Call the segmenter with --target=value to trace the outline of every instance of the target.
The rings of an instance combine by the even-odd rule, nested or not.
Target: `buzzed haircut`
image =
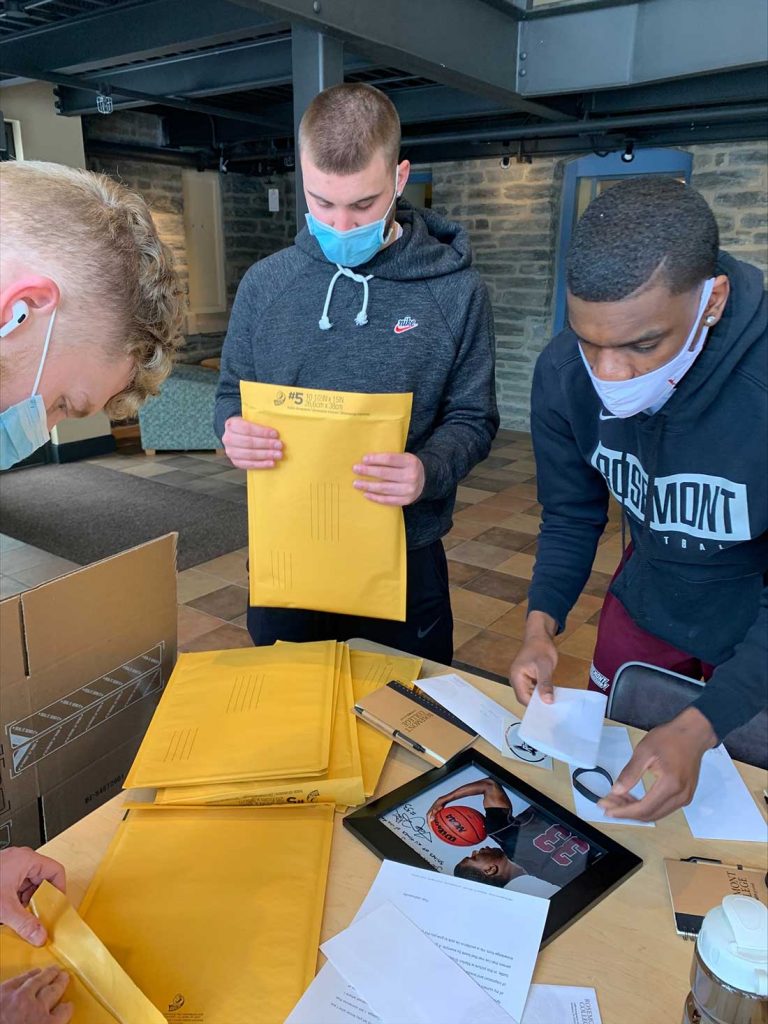
[[[471,864],[464,864],[460,862],[454,867],[453,876],[467,880],[488,884],[497,887],[504,887],[506,882],[502,876],[498,875],[488,876],[480,869]]]
[[[369,85],[361,83],[345,83],[326,89],[314,98],[303,115],[299,130],[299,149],[310,157],[315,165],[324,173],[344,175],[356,173],[364,169],[379,150],[383,151],[386,162],[394,169],[398,161],[401,136],[400,121],[394,104],[383,92]]]
[[[576,297],[589,302],[617,302],[647,286],[652,279],[664,283],[672,295],[687,292],[715,274],[720,236],[715,218],[704,198],[689,186],[670,177],[653,176],[631,178],[607,189],[591,203],[575,228],[566,264],[568,290]]]

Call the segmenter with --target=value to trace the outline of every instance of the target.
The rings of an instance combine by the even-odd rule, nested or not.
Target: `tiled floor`
[[[523,636],[526,595],[533,567],[540,508],[536,501],[535,471],[529,435],[503,429],[494,443],[491,455],[468,476],[459,489],[453,529],[444,540],[448,554],[455,627],[455,661],[505,678]],[[244,623],[247,604],[246,548],[180,572],[178,579],[179,649],[189,651],[251,645]],[[214,495],[245,505],[245,473],[232,467],[226,458],[207,452],[148,456],[137,452],[93,459],[94,464],[150,478],[156,483]],[[585,686],[595,638],[597,620],[609,578],[620,558],[619,511],[614,507],[586,589],[573,611],[565,631],[558,639],[560,658],[555,679],[560,685]],[[0,535],[0,597],[7,597],[74,568],[73,563]]]

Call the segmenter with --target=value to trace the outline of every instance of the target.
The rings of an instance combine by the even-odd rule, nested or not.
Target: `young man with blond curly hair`
[[[175,350],[181,343],[181,296],[170,250],[159,238],[144,199],[108,177],[57,164],[30,161],[0,163],[0,469],[6,469],[27,457],[48,440],[51,428],[67,417],[84,417],[104,408],[115,419],[131,417],[147,396],[155,394],[170,371]]]

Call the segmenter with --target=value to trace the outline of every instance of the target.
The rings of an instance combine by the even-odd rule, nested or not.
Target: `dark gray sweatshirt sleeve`
[[[257,299],[257,290],[252,267],[243,278],[238,288],[222,350],[220,375],[216,395],[214,417],[214,429],[219,439],[223,436],[225,423],[231,416],[241,416],[240,380],[256,381],[253,357],[253,328],[256,322],[258,304]]]
[[[444,319],[456,342],[456,357],[434,429],[425,444],[415,453],[422,461],[425,471],[425,486],[420,500],[434,500],[450,496],[460,482],[476,464],[486,458],[499,426],[495,386],[495,341],[492,312],[486,287],[478,278],[466,306],[457,303],[455,292],[447,294],[445,304],[436,297]]]
[[[756,620],[747,632],[742,642],[737,645],[731,658],[717,667],[702,694],[693,705],[709,720],[719,740],[727,736],[731,731],[748,722],[768,704],[768,587],[764,587]]]
[[[559,377],[549,363],[549,354],[545,351],[538,359],[533,379],[531,425],[537,472],[538,499],[542,507],[542,517],[532,583],[529,591],[528,611],[542,611],[556,620],[560,632],[564,627],[567,616],[583,589],[589,576],[600,537],[606,524],[609,495],[606,483],[600,473],[587,463],[577,445],[567,418],[558,409],[562,395]]]

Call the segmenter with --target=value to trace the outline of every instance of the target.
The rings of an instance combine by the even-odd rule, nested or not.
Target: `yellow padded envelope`
[[[403,452],[409,427],[412,394],[366,394],[293,388],[242,381],[241,389],[243,417],[248,421],[277,429],[284,444],[284,456],[273,469],[248,471],[248,483],[250,605],[301,608],[405,621],[406,603],[406,547],[402,508],[373,503],[353,487],[355,476],[352,467],[368,453]]]
[[[358,741],[357,720],[352,711],[353,697],[349,648],[344,644],[338,644],[340,678],[330,752],[328,772],[315,778],[281,780],[255,781],[190,787],[184,786],[159,789],[155,799],[156,803],[166,805],[269,805],[285,803],[326,802],[334,803],[339,807],[357,806],[364,801],[361,759]]]
[[[128,787],[189,785],[271,778],[303,777],[327,772],[334,698],[335,642],[319,642],[306,644],[181,654],[123,786]]]
[[[146,997],[111,955],[101,941],[82,920],[65,895],[45,880],[32,897],[31,909],[47,928],[49,942],[42,948],[33,947],[6,928],[0,929],[0,981],[6,981],[34,968],[44,969],[51,966],[65,969],[71,976],[63,1001],[74,1004],[74,1024],[165,1024],[166,1018]]]
[[[353,649],[350,652],[354,701],[358,701],[368,694],[394,680],[410,687],[418,677],[423,663],[421,658],[398,656]],[[367,724],[356,716],[356,721],[362,766],[365,797],[370,797],[374,793],[393,741],[383,733]]]
[[[331,804],[268,807],[209,807],[161,808],[156,805],[131,809],[121,825],[82,903],[81,913],[120,964],[169,1019],[200,1024],[278,1024],[283,1021],[314,976],[323,911],[334,814]]]

